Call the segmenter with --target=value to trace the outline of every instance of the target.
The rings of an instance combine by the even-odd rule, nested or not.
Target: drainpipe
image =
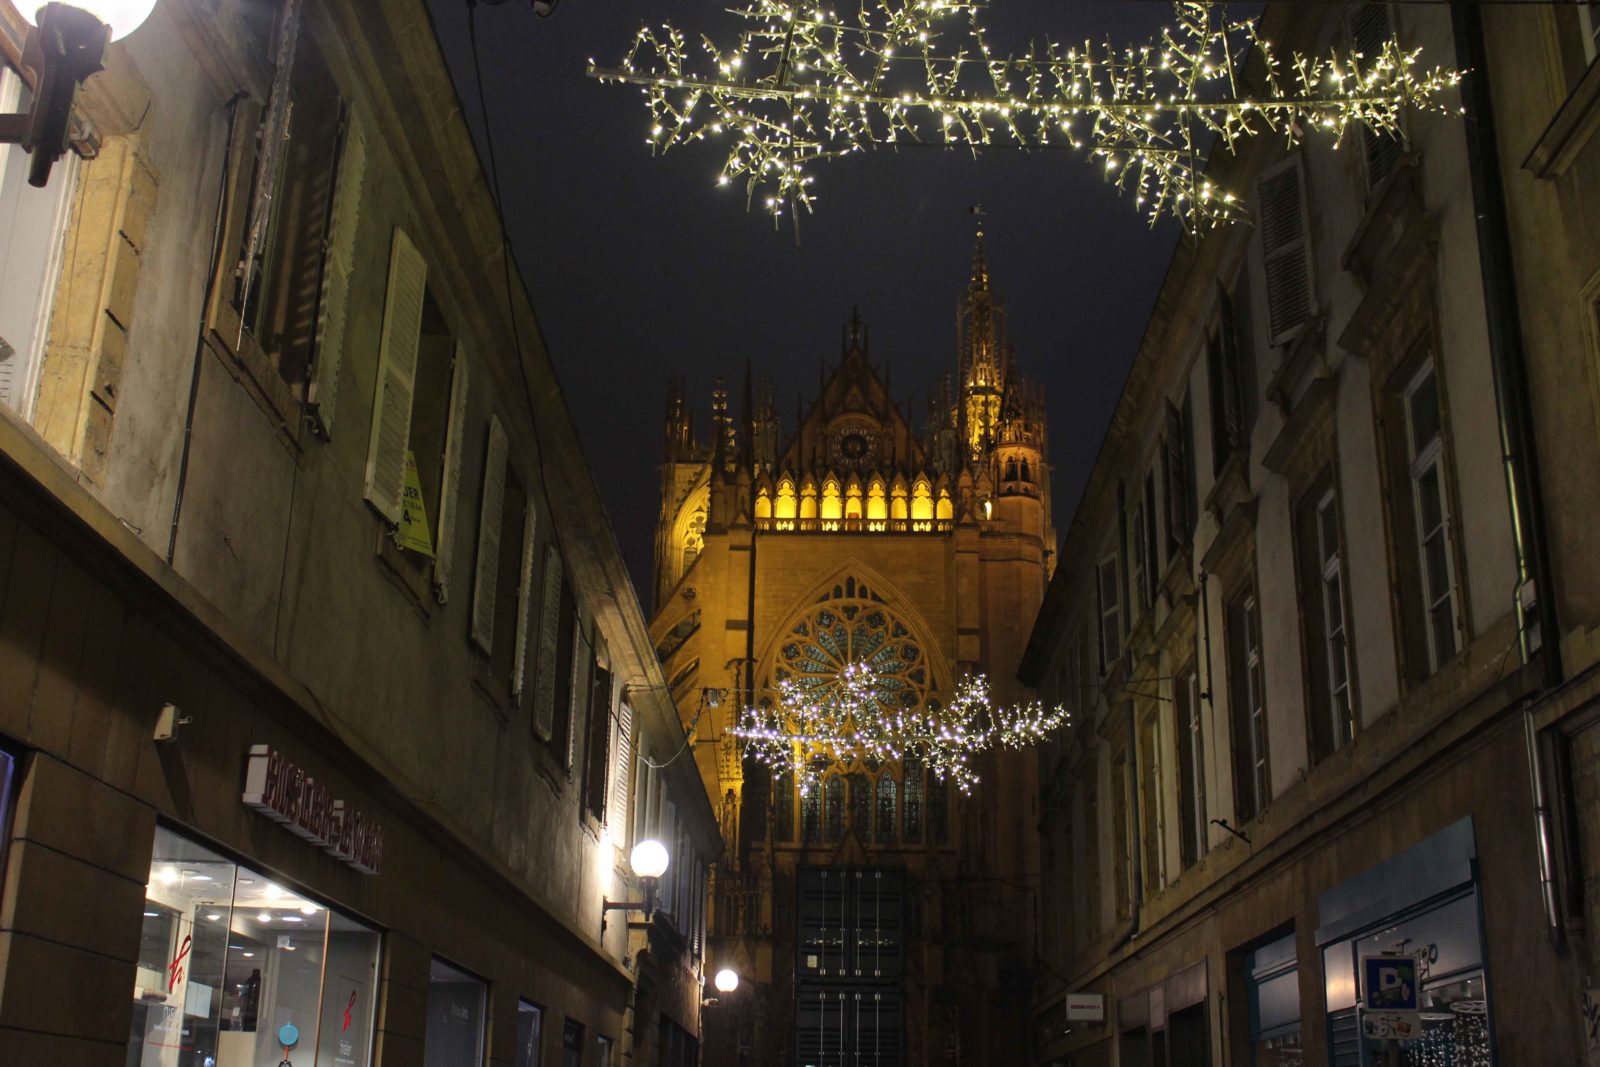
[[[210,256],[208,262],[209,276],[200,313],[186,407],[177,482],[165,561],[170,567],[174,561],[180,521],[189,469],[193,430],[206,343],[207,317],[220,279],[222,234],[226,203],[231,181],[234,139],[238,103],[249,94],[239,89],[225,104],[228,114],[222,171],[213,223]]]
[[[1544,688],[1555,688],[1562,680],[1558,624],[1539,469],[1508,222],[1480,4],[1453,0],[1451,7],[1458,67],[1469,73],[1462,83],[1465,131],[1496,398],[1497,421],[1519,570],[1518,616],[1524,662],[1536,651],[1542,653]],[[1535,650],[1528,646],[1529,625],[1521,592],[1531,583],[1540,646]]]
[[[1462,84],[1467,152],[1471,178],[1496,397],[1498,425],[1519,567],[1518,623],[1524,662],[1531,656],[1522,590],[1532,583],[1542,665],[1542,687],[1547,691],[1561,684],[1560,638],[1527,373],[1487,59],[1481,8],[1478,4],[1452,0],[1451,11],[1459,67],[1469,72]],[[1559,951],[1566,937],[1555,883],[1554,842],[1544,762],[1529,706],[1524,707],[1524,724],[1529,763],[1542,900],[1551,944]]]

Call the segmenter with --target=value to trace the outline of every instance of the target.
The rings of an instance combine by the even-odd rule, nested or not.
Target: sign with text
[[[1070,1022],[1103,1022],[1105,1018],[1105,997],[1101,994],[1070,993],[1065,996],[1066,1019]]]
[[[383,847],[383,826],[345,801],[333,797],[329,788],[304,772],[299,766],[269,745],[253,745],[249,751],[243,802],[361,872],[374,875],[380,872]]]
[[[1363,1006],[1370,1011],[1391,1012],[1416,1012],[1420,1006],[1416,960],[1412,956],[1393,955],[1374,955],[1362,957],[1363,979]]]

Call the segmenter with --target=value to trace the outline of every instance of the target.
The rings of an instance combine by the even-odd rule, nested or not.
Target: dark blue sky
[[[837,360],[841,326],[856,304],[871,329],[873,361],[892,364],[896,397],[914,396],[920,421],[927,387],[955,363],[955,308],[970,266],[973,204],[985,205],[992,277],[1010,307],[1010,335],[1023,371],[1044,384],[1049,408],[1057,524],[1063,532],[1081,491],[1177,238],[1171,223],[1151,232],[1138,212],[1078,153],[995,151],[981,158],[926,148],[873,153],[817,169],[818,210],[801,220],[801,244],[762,213],[745,213],[743,191],[713,184],[726,150],[712,142],[653,158],[645,141],[650,121],[637,88],[601,85],[584,76],[587,59],[616,65],[641,22],[669,18],[692,33],[726,26],[722,0],[618,3],[614,0],[563,0],[551,18],[536,18],[525,0],[477,8],[481,58],[510,234],[548,345],[637,585],[649,589],[665,381],[683,375],[704,409],[717,376],[727,379],[736,403],[746,361],[772,380],[788,432],[798,392],[815,393],[819,360]],[[986,18],[997,48],[1019,47],[1030,35],[1136,43],[1152,35],[1172,9],[1146,0],[998,0]],[[429,0],[465,110],[478,128],[463,0]]]

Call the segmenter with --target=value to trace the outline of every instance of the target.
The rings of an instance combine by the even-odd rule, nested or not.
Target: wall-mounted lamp
[[[717,972],[713,981],[713,985],[720,994],[726,995],[731,994],[738,989],[740,982],[739,974],[731,968],[724,967]],[[719,997],[710,997],[701,999],[701,1006],[707,1007],[719,1004]]]
[[[636,843],[630,855],[630,866],[640,881],[644,892],[644,901],[612,901],[603,897],[602,918],[602,936],[607,928],[607,915],[611,910],[641,911],[646,918],[642,921],[629,923],[630,928],[650,928],[654,914],[654,899],[657,883],[669,866],[669,856],[666,848],[659,840],[647,839]]]
[[[52,2],[42,5],[33,17],[34,28],[23,47],[22,63],[37,74],[32,105],[28,112],[0,114],[0,143],[16,143],[32,155],[28,182],[35,187],[46,186],[53,165],[68,150],[71,109],[79,84],[100,70],[106,44],[125,36],[145,21],[156,0],[75,0],[71,3]]]

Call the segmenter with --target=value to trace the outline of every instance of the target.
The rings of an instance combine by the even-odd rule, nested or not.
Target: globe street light
[[[612,901],[603,897],[601,931],[603,936],[607,926],[606,916],[612,910],[639,911],[646,915],[642,922],[630,922],[630,927],[648,929],[652,924],[654,909],[654,897],[658,880],[669,867],[669,855],[665,846],[656,839],[645,839],[635,845],[630,855],[630,866],[641,882],[645,897],[643,901]]]
[[[50,2],[37,9],[22,55],[22,64],[35,73],[33,102],[29,112],[0,114],[0,143],[17,143],[33,156],[28,182],[35,187],[46,186],[52,166],[68,149],[71,112],[78,85],[101,69],[106,43],[122,38],[145,22],[156,0],[76,0],[72,3]]]
[[[730,968],[723,968],[716,973],[714,980],[714,984],[719,993],[728,994],[737,990],[740,981],[738,973]]]

